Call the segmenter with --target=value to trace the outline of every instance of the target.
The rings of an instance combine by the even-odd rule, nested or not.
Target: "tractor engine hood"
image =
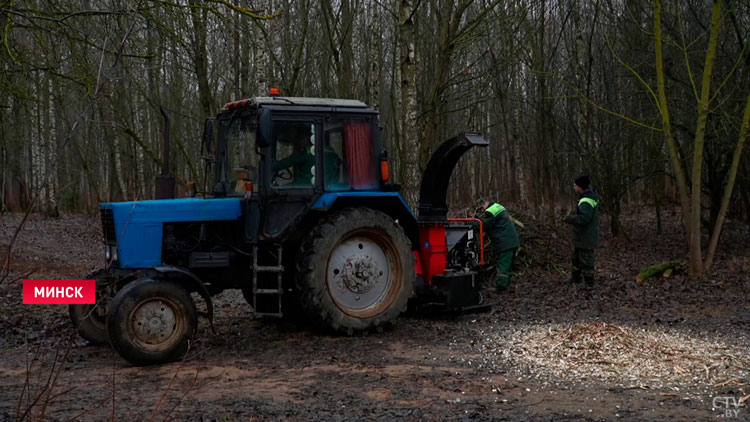
[[[448,206],[446,200],[448,186],[454,167],[463,154],[474,146],[487,147],[488,143],[479,133],[463,132],[441,144],[431,157],[423,176],[420,188],[419,209],[419,221],[427,223],[441,223],[447,221]]]
[[[164,223],[179,222],[222,221],[237,220],[242,214],[239,198],[214,198],[208,199],[183,198],[174,199],[135,201],[100,204],[105,241],[108,245],[117,246],[120,268],[147,268],[162,264],[161,250]]]

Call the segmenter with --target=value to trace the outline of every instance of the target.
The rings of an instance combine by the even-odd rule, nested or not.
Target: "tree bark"
[[[192,43],[194,70],[198,84],[199,98],[204,116],[212,116],[213,98],[208,81],[208,72],[206,40],[206,34],[205,13],[203,8],[199,7],[195,1],[191,0],[191,18],[193,26],[193,30],[191,39]]]
[[[705,260],[704,267],[708,272],[712,267],[715,253],[728,207],[730,201],[740,162],[745,141],[747,137],[750,124],[750,94],[748,96],[739,135],[729,173],[716,223],[713,229],[712,235],[710,239]]]
[[[675,177],[678,186],[680,201],[688,239],[690,244],[692,241],[691,227],[689,224],[691,217],[691,212],[690,191],[680,158],[678,152],[678,147],[672,131],[670,115],[666,93],[666,87],[662,43],[663,36],[661,26],[661,0],[654,0],[654,26],[656,69],[658,92],[658,104],[662,125],[662,129],[667,146]]]
[[[354,74],[353,41],[353,14],[350,0],[341,0],[341,17],[340,24],[341,38],[340,42],[341,48],[341,62],[339,72],[339,94],[341,98],[354,98]]]
[[[711,79],[716,55],[721,19],[722,0],[714,0],[712,18],[711,33],[706,55],[701,88],[701,94],[698,106],[698,119],[694,144],[692,175],[692,182],[691,213],[689,222],[691,239],[690,244],[690,267],[691,275],[695,277],[703,277],[704,269],[701,247],[701,191],[703,154],[706,124],[709,112]]]
[[[401,89],[400,102],[401,152],[400,161],[403,167],[403,190],[406,202],[415,210],[418,205],[418,192],[420,180],[419,165],[419,156],[414,152],[419,150],[419,146],[416,127],[417,113],[416,93],[415,48],[416,29],[413,16],[416,11],[412,0],[400,0],[399,9],[399,36]]]

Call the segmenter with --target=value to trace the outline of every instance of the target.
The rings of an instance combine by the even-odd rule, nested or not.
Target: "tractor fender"
[[[412,249],[417,249],[419,242],[419,230],[416,217],[411,209],[398,192],[364,191],[348,192],[325,193],[318,198],[312,206],[312,210],[319,211],[329,212],[344,208],[351,208],[364,207],[380,211],[392,217],[403,229],[406,235],[412,243]]]
[[[213,319],[213,308],[211,296],[205,284],[192,272],[184,268],[170,265],[161,265],[163,266],[152,267],[150,270],[173,277],[178,278],[183,281],[187,282],[189,286],[193,288],[206,302],[206,313],[199,312],[199,314],[206,317],[212,325]]]

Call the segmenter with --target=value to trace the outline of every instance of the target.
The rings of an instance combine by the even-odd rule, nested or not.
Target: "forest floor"
[[[544,225],[523,214],[521,273],[511,292],[499,296],[488,290],[486,299],[494,304],[492,312],[447,318],[401,317],[391,331],[357,337],[331,337],[289,322],[254,319],[239,292],[227,291],[216,297],[215,333],[201,323],[198,339],[183,362],[143,368],[133,367],[106,347],[91,346],[72,335],[65,306],[21,305],[21,278],[78,278],[97,268],[103,259],[99,218],[73,215],[49,220],[33,215],[13,247],[10,278],[0,285],[0,421],[40,420],[317,421],[489,421],[706,420],[725,417],[731,420],[750,420],[750,234],[747,225],[728,221],[713,274],[704,281],[691,281],[683,274],[635,282],[640,267],[685,257],[684,237],[674,215],[664,226],[664,233],[656,236],[654,215],[646,210],[631,213],[624,223],[631,240],[605,235],[597,255],[598,281],[590,293],[563,283],[569,260],[568,227]],[[22,216],[0,215],[0,248],[5,248]]]

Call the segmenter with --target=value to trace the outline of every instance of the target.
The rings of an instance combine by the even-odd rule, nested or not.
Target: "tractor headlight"
[[[105,258],[107,262],[113,262],[118,260],[117,246],[113,245],[105,245]]]

